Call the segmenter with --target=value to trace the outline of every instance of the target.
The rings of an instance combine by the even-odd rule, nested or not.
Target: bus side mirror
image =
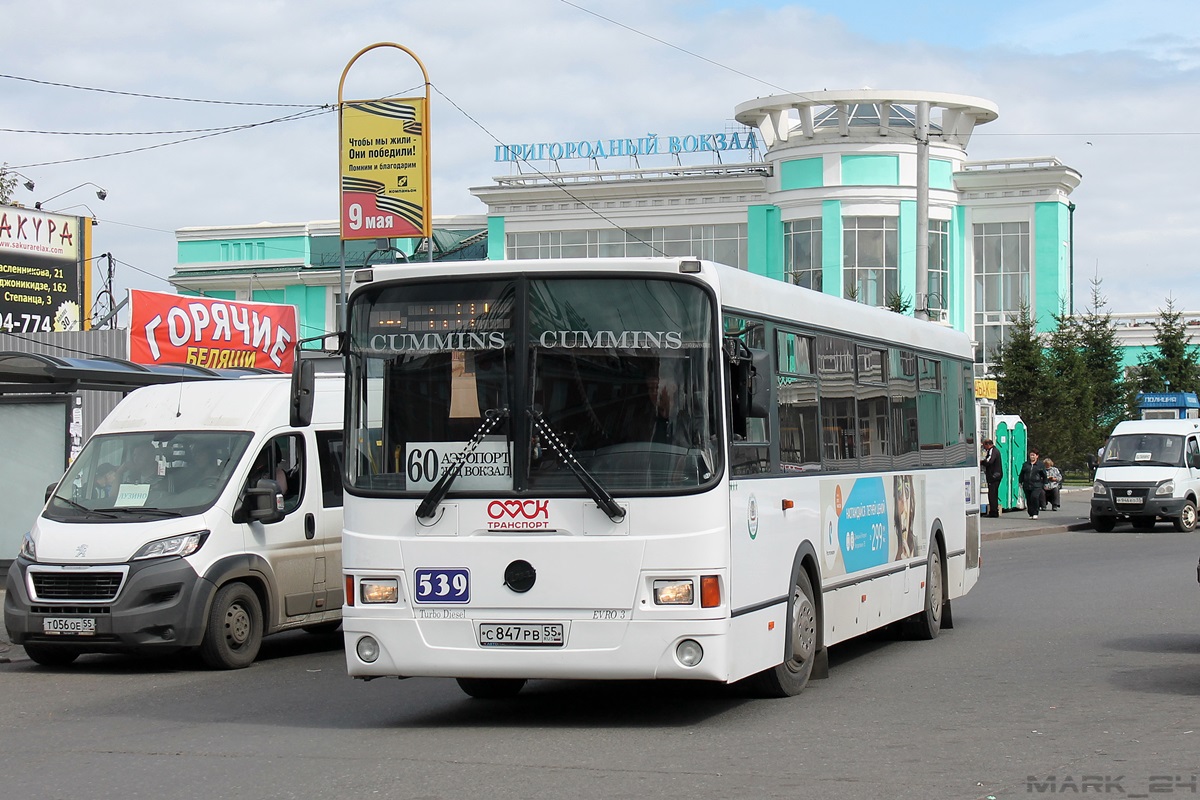
[[[766,418],[769,414],[770,387],[769,380],[771,373],[770,355],[767,350],[747,349],[742,351],[747,357],[738,358],[731,365],[730,370],[732,401],[733,428],[735,435],[746,437],[749,418]]]
[[[294,359],[290,387],[290,403],[289,424],[295,428],[303,428],[311,424],[314,401],[316,362],[312,357],[321,354],[343,354],[346,338],[342,333],[331,333],[299,340],[294,348]],[[309,350],[304,350],[304,345],[313,342],[320,342],[320,346]],[[326,341],[331,338],[335,341],[332,349],[326,345]],[[310,358],[303,358],[304,353],[308,353]]]
[[[315,366],[311,360],[302,359],[297,351],[293,367],[291,382],[289,424],[294,428],[303,428],[311,424],[314,404],[315,380]]]
[[[770,413],[770,385],[771,367],[770,354],[767,350],[757,349],[751,349],[751,360],[749,402],[749,417],[756,418],[767,418]]]

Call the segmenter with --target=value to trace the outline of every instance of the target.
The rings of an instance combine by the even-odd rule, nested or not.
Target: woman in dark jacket
[[[1039,512],[1045,500],[1044,488],[1047,478],[1046,468],[1039,460],[1039,453],[1034,449],[1029,449],[1029,462],[1023,464],[1019,476],[1019,481],[1026,499],[1026,508],[1031,518],[1037,519]]]

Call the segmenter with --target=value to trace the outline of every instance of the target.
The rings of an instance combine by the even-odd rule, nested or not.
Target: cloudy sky
[[[1110,311],[1155,313],[1171,297],[1177,309],[1200,313],[1200,270],[1196,269],[1200,206],[1200,3],[1184,0],[1110,0],[1069,4],[1013,0],[1001,4],[964,2],[709,0],[360,0],[354,3],[307,0],[209,0],[204,3],[9,1],[0,15],[0,160],[37,183],[33,193],[17,186],[15,200],[98,218],[94,252],[111,252],[118,261],[115,288],[165,290],[175,259],[175,230],[181,227],[336,219],[338,206],[336,104],[339,77],[353,55],[372,42],[404,44],[424,61],[432,83],[433,213],[480,214],[486,209],[468,190],[510,170],[494,160],[495,144],[624,138],[723,131],[739,102],[770,94],[869,87],[967,94],[997,103],[1001,117],[977,130],[967,155],[972,159],[1056,157],[1084,175],[1076,194],[1075,300],[1082,311],[1097,276]],[[418,94],[422,79],[414,63],[397,50],[378,49],[360,59],[348,76],[345,99]]]

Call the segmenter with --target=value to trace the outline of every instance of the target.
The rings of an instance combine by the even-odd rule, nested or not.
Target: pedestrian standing
[[[1044,488],[1045,496],[1042,508],[1044,509],[1048,507],[1053,510],[1060,510],[1060,494],[1062,482],[1062,473],[1054,464],[1053,459],[1047,458],[1044,461],[1047,477]]]
[[[987,517],[998,518],[1000,514],[999,497],[999,489],[1003,476],[1003,468],[999,451],[995,448],[993,440],[985,438],[980,463],[987,484],[988,498],[988,510]]]
[[[1025,496],[1027,510],[1031,518],[1037,519],[1045,497],[1045,486],[1047,477],[1046,466],[1039,461],[1039,453],[1032,447],[1029,451],[1029,460],[1023,465],[1019,475],[1019,481]]]

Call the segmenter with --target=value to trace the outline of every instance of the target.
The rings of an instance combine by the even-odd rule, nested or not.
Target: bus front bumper
[[[729,682],[730,678],[729,620],[638,620],[618,621],[567,619],[551,621],[564,624],[564,644],[557,646],[517,645],[481,646],[479,619],[420,620],[371,618],[369,626],[349,608],[342,610],[348,674],[352,677],[420,677],[615,680],[677,679]],[[704,655],[695,666],[685,666],[679,658],[679,644],[689,640],[700,645]],[[360,656],[359,641],[368,636],[376,639],[378,657],[369,663]]]

